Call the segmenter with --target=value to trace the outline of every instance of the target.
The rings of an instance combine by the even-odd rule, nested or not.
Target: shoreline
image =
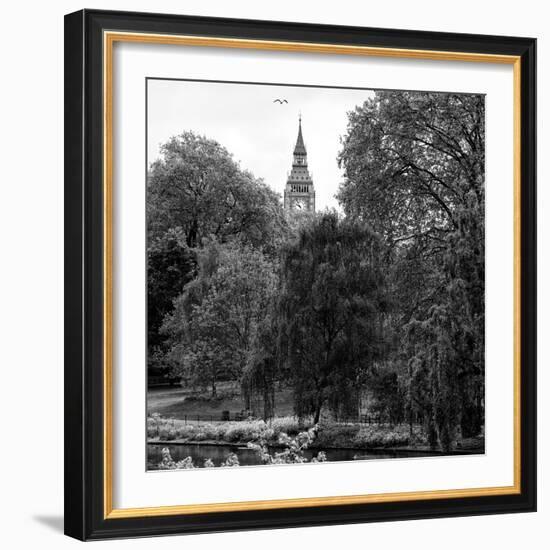
[[[433,456],[453,456],[476,455],[485,454],[485,450],[483,447],[472,449],[457,449],[447,452],[439,450],[433,450],[428,447],[347,447],[326,445],[319,447],[312,445],[309,450],[317,451],[328,450],[359,451],[382,454],[389,452],[415,453]],[[147,445],[183,446],[184,445],[233,447],[237,449],[247,448],[247,442],[228,442],[213,440],[196,441],[188,440],[169,440],[147,439]],[[267,445],[273,449],[284,449],[284,447],[279,445]]]

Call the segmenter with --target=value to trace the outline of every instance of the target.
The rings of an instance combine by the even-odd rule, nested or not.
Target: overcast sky
[[[243,168],[264,179],[267,184],[282,196],[288,173],[291,169],[292,155],[298,132],[298,114],[302,112],[302,129],[308,155],[309,170],[312,174],[316,192],[316,210],[339,206],[334,196],[343,177],[336,160],[340,145],[340,137],[346,132],[347,112],[373,95],[373,91],[264,85],[158,80],[148,80],[148,161],[152,163],[159,155],[159,146],[173,136],[190,130],[216,140],[230,152]],[[277,98],[286,99],[289,103],[281,105],[272,101]]]

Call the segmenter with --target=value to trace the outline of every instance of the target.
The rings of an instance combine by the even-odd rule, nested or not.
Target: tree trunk
[[[192,248],[196,247],[197,243],[198,227],[198,223],[196,219],[192,222],[187,238],[187,245],[191,248]]]
[[[320,395],[317,400],[317,404],[314,416],[314,425],[316,425],[319,423],[321,411],[322,409],[322,399]]]
[[[241,385],[241,389],[243,396],[244,405],[244,409],[248,411],[251,409],[251,398],[249,384],[246,382]]]

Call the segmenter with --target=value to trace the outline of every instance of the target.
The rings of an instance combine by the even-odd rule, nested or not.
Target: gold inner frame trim
[[[166,516],[203,513],[278,509],[423,500],[521,494],[520,401],[521,364],[520,359],[521,344],[520,321],[521,292],[520,287],[521,257],[520,242],[521,212],[521,62],[519,56],[444,51],[423,50],[259,40],[104,31],[103,40],[103,70],[104,160],[103,185],[104,207],[104,454],[104,519]],[[513,65],[514,153],[514,354],[513,438],[514,442],[514,484],[510,486],[454,489],[357,495],[249,501],[117,509],[113,508],[112,412],[113,408],[113,360],[112,356],[113,340],[113,142],[113,47],[116,42],[126,42],[171,45],[264,50],[309,53],[366,56],[448,61],[507,64]]]

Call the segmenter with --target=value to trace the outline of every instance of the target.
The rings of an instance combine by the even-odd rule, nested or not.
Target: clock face
[[[307,208],[307,199],[301,198],[294,200],[294,207],[298,210],[306,210]]]

